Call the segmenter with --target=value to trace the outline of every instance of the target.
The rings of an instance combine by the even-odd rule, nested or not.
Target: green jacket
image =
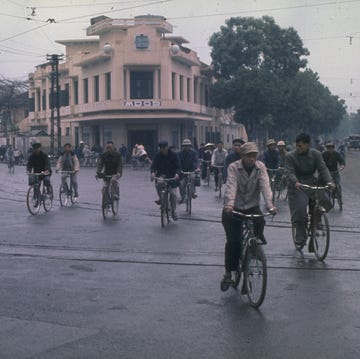
[[[290,152],[286,154],[285,159],[285,172],[289,188],[293,188],[295,183],[298,181],[305,184],[311,185],[319,183],[319,184],[326,184],[332,182],[332,178],[328,169],[323,159],[321,152],[314,149],[309,149],[307,153],[303,154],[299,154],[295,151]],[[316,174],[319,176],[317,180]],[[318,181],[319,178],[320,183]]]

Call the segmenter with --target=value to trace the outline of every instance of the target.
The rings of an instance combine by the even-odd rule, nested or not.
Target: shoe
[[[213,191],[217,192],[218,191],[218,187],[215,187],[215,190]]]
[[[193,199],[195,199],[199,196],[195,193],[193,193],[192,196]]]
[[[225,292],[226,291],[229,289],[230,285],[232,285],[233,282],[231,278],[231,272],[226,272],[223,277],[221,281],[220,286],[221,290]]]
[[[158,205],[162,204],[161,203],[161,201],[159,200],[155,200],[155,203]]]
[[[183,199],[182,197],[178,202],[178,204],[183,204],[185,201],[184,197]]]
[[[305,245],[306,241],[306,239],[300,238],[296,238],[295,241],[296,244],[300,246],[303,245]]]
[[[267,242],[264,236],[260,237],[257,237],[256,240],[257,244],[262,245],[266,245],[267,243]]]
[[[113,199],[115,200],[119,200],[119,195],[115,194],[114,196],[113,194]]]
[[[245,281],[244,279],[243,284],[241,290],[241,295],[245,295],[249,293],[248,292],[246,286]]]
[[[74,202],[77,202],[79,198],[78,194],[77,196],[76,194],[74,197]]]
[[[177,221],[178,219],[177,213],[174,211],[172,213],[172,217],[174,221]]]

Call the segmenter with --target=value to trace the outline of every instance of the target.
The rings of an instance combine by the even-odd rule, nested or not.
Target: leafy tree
[[[0,110],[1,128],[4,133],[5,131],[5,136],[7,136],[7,130],[14,128],[14,125],[12,117],[12,110],[16,109],[17,101],[18,97],[25,92],[28,88],[27,83],[23,81],[17,80],[8,79],[0,76]]]
[[[233,107],[235,111],[235,120],[244,123],[251,137],[258,137],[265,136],[267,131],[273,136],[288,136],[293,131],[303,129],[318,133],[337,125],[345,110],[342,102],[320,83],[317,74],[309,70],[304,71],[307,63],[305,57],[310,53],[303,46],[301,39],[293,28],[281,29],[271,17],[265,16],[260,19],[239,17],[227,19],[225,26],[211,36],[209,44],[212,48],[211,54],[214,76],[217,80],[211,88],[211,94],[212,102],[216,107],[225,108]]]

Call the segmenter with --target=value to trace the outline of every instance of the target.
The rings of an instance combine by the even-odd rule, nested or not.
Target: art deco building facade
[[[138,16],[133,19],[113,19],[103,16],[91,20],[91,24],[87,29],[87,35],[95,38],[72,40],[56,41],[66,47],[65,61],[59,64],[59,80],[61,91],[61,132],[63,140],[69,140],[76,146],[81,140],[90,145],[98,144],[102,145],[108,140],[113,140],[118,147],[123,143],[130,149],[137,143],[142,143],[152,155],[156,150],[158,141],[164,139],[176,147],[180,147],[182,139],[189,138],[196,144],[221,138],[221,119],[217,116],[219,112],[212,107],[209,100],[209,87],[212,80],[210,68],[200,61],[196,53],[183,45],[188,42],[180,36],[172,36],[172,25],[161,16]],[[29,76],[30,82],[29,95],[33,106],[29,115],[30,130],[46,130],[50,133],[50,111],[51,65],[47,64],[37,66],[36,71]],[[223,140],[231,142],[232,138],[242,136],[245,128],[238,124]]]

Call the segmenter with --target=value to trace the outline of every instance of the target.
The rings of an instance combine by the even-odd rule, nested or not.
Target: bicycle
[[[100,178],[104,181],[102,189],[102,200],[101,205],[103,217],[105,219],[110,216],[110,211],[112,212],[113,216],[117,215],[119,206],[119,187],[117,181],[111,181],[113,175],[106,175],[103,173],[98,173],[96,176],[97,179]]]
[[[215,167],[213,168],[218,169],[218,180],[217,185],[219,193],[219,198],[223,197],[222,196],[222,192],[223,178],[223,170],[224,166],[220,166],[214,165],[211,167]]]
[[[275,203],[276,191],[276,190],[279,186],[279,169],[273,169],[267,168],[268,176],[269,174],[270,185],[272,192],[272,202]]]
[[[14,173],[15,165],[15,159],[13,158],[9,158],[8,161],[8,167],[9,173]]]
[[[193,182],[193,176],[197,173],[195,172],[187,172],[181,171],[181,173],[185,175],[185,197],[186,207],[186,211],[190,216],[192,209],[192,200],[194,183]]]
[[[286,200],[288,196],[287,189],[287,181],[286,176],[284,172],[284,168],[279,168],[279,176],[278,176],[275,184],[275,188],[277,192],[277,199]]]
[[[160,213],[161,225],[164,229],[166,223],[170,223],[170,209],[171,209],[173,213],[173,207],[170,200],[170,195],[169,182],[176,180],[176,177],[167,179],[163,177],[155,177],[156,182],[156,186],[161,185],[160,198]]]
[[[74,192],[72,185],[71,177],[72,176],[70,175],[75,173],[75,171],[59,171],[59,172],[62,176],[61,184],[59,190],[59,199],[61,207],[65,207],[70,206],[75,203]],[[62,178],[65,177],[64,179]]]
[[[200,159],[201,163],[202,161],[202,166],[206,165],[206,171],[205,175],[204,182],[207,183],[208,187],[210,184],[210,165],[211,161],[208,161]]]
[[[239,261],[239,271],[236,271],[234,279],[229,280],[223,279],[221,282],[220,287],[222,291],[227,291],[230,286],[237,290],[241,279],[241,275],[243,272],[243,282],[241,292],[244,296],[246,293],[251,306],[257,308],[263,303],[266,294],[267,284],[267,270],[266,257],[262,245],[262,241],[255,236],[254,231],[253,219],[276,214],[273,212],[267,212],[263,214],[247,214],[233,210],[232,213],[243,218],[243,224],[242,233],[243,237],[241,247],[241,257]]]
[[[314,253],[316,257],[319,261],[323,261],[326,257],[328,253],[330,242],[330,230],[328,218],[325,210],[320,204],[318,196],[319,192],[325,190],[329,189],[329,186],[312,186],[304,184],[301,184],[301,188],[304,190],[308,190],[313,191],[315,203],[308,208],[308,215],[307,234],[310,239],[309,244],[309,251],[313,251],[311,250],[314,249]],[[306,240],[300,244],[296,240],[296,230],[295,223],[292,223],[292,236],[295,247],[298,251],[302,250],[306,244]]]
[[[48,172],[42,172],[40,173],[32,173],[28,174],[29,178],[29,188],[27,192],[27,207],[30,214],[35,215],[39,212],[42,203],[43,205],[44,209],[47,213],[52,208],[53,200],[53,189],[50,183],[48,191],[44,183],[44,181],[41,181],[40,177],[48,174]],[[42,182],[42,189],[41,186],[41,182]]]
[[[330,171],[331,175],[335,184],[335,189],[329,191],[330,199],[332,203],[332,206],[334,209],[335,205],[336,200],[339,206],[339,210],[342,211],[343,207],[342,194],[342,190],[341,185],[339,181],[340,178],[339,171]]]

